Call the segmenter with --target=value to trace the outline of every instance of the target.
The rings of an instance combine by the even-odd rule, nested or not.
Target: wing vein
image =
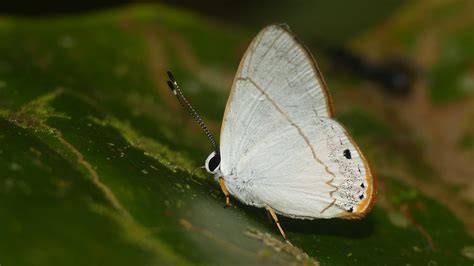
[[[325,171],[330,175],[333,177],[327,182],[326,182],[330,187],[334,188],[334,190],[330,192],[331,199],[332,198],[333,198],[332,194],[338,190],[338,188],[332,184],[336,176],[322,160],[318,158],[314,149],[309,140],[303,132],[301,128],[291,120],[291,119],[278,105],[252,78],[246,78],[240,77],[236,79],[239,80],[249,81],[264,95],[280,114],[282,114],[285,118],[290,124],[291,125],[297,129],[298,133],[304,140],[310,149],[314,159],[319,163],[324,166]]]
[[[271,49],[272,51],[272,49],[275,44],[285,32],[283,30],[272,42],[265,53],[262,55],[261,59],[255,66],[254,71],[260,67],[261,62],[263,62],[268,54]]]

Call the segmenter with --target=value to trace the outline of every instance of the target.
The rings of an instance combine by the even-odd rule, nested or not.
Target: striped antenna
[[[206,135],[210,142],[214,150],[217,154],[219,154],[219,150],[217,146],[216,142],[213,136],[209,130],[208,129],[203,120],[187,99],[184,96],[181,90],[180,89],[178,84],[173,75],[170,71],[166,71],[169,79],[167,83],[169,87],[178,100],[182,107],[186,109],[191,115],[194,119],[199,125]]]

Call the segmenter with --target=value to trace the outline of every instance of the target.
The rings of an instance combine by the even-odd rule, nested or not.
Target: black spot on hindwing
[[[351,153],[349,149],[345,149],[343,152],[344,157],[347,159],[351,159],[352,157],[351,158]]]

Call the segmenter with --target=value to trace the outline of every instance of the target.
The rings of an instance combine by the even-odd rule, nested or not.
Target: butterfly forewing
[[[221,170],[230,192],[245,203],[260,206],[268,206],[280,213],[291,217],[306,218],[356,217],[364,215],[372,204],[374,195],[373,180],[367,163],[358,148],[341,125],[332,119],[332,111],[331,102],[323,80],[312,57],[286,28],[275,24],[262,30],[253,41],[244,56],[237,72],[226,108],[221,133]]]

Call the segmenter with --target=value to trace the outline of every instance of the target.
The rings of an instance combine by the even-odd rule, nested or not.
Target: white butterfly
[[[375,179],[363,154],[342,125],[333,119],[332,102],[325,83],[315,61],[310,53],[284,25],[270,25],[262,30],[254,39],[245,53],[236,74],[228,100],[222,124],[220,150],[197,114],[181,93],[171,74],[169,85],[180,101],[193,115],[211,140],[215,149],[205,161],[205,169],[214,175],[226,196],[226,204],[229,205],[229,194],[246,204],[266,208],[275,220],[282,235],[286,238],[275,213],[294,218],[306,219],[339,217],[349,219],[362,217],[369,212],[375,202]]]

